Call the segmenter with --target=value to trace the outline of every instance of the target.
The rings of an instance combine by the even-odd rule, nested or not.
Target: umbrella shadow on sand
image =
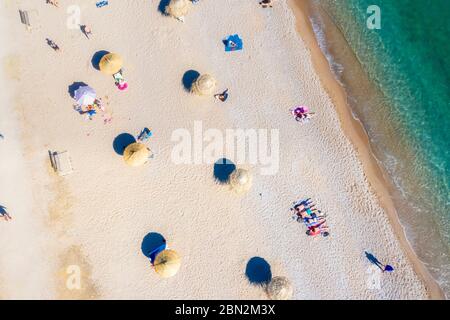
[[[99,63],[103,56],[110,53],[110,52],[103,50],[99,51],[97,51],[93,56],[91,60],[91,63],[93,67],[97,70],[100,70]]]
[[[170,2],[170,0],[161,0],[158,6],[158,11],[163,15],[167,15],[167,13],[165,11],[166,6],[168,6]]]
[[[246,276],[251,284],[263,286],[268,284],[272,280],[272,275],[271,268],[268,262],[264,259],[260,257],[253,257],[248,261],[245,272]]]
[[[155,232],[149,232],[144,238],[141,245],[141,250],[144,255],[148,258],[150,258],[150,253],[159,247],[166,243],[166,241],[164,237],[160,234]]]
[[[113,148],[114,150],[117,154],[122,156],[126,147],[136,141],[135,137],[128,133],[122,133],[115,138],[113,142]]]
[[[194,70],[188,70],[188,71],[184,73],[182,80],[183,85],[186,91],[190,91],[193,84],[199,77],[200,75],[200,73]]]
[[[231,160],[224,158],[217,160],[214,166],[214,176],[215,180],[221,184],[225,184],[229,182],[229,179],[232,172],[236,169],[236,166]]]
[[[74,83],[68,86],[68,92],[71,98],[74,98],[75,94],[75,91],[81,87],[86,86],[87,86],[87,84],[83,82],[74,82]]]

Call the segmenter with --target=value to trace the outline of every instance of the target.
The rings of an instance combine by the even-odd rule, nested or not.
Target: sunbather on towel
[[[152,135],[152,131],[150,129],[146,128],[144,128],[141,132],[138,137],[138,141],[140,141],[144,142],[149,139]]]
[[[49,4],[56,6],[54,7],[59,7],[59,4],[57,0],[47,0],[46,3]]]
[[[300,212],[296,212],[297,217],[297,221],[301,222],[300,221],[300,220],[304,222],[305,223],[307,223],[314,219],[316,219],[318,218],[316,214],[314,213],[311,215],[308,214],[304,211]]]
[[[4,219],[6,221],[8,221],[12,219],[12,218],[6,210],[6,208],[0,205],[0,217]]]
[[[233,48],[237,47],[237,45],[234,41],[230,40],[227,42],[227,46],[231,47],[229,48]]]
[[[293,208],[298,214],[302,212],[306,212],[309,216],[313,211],[317,211],[317,209],[315,209],[315,204],[311,205],[307,205],[299,204],[301,205],[297,205]]]
[[[308,206],[314,203],[312,202],[311,198],[309,198],[305,200],[300,200],[296,202],[293,202],[294,207],[299,205],[303,205]]]
[[[215,94],[214,97],[215,98],[223,102],[225,102],[227,100],[228,96],[228,89],[225,90],[225,91],[219,94]]]
[[[82,111],[82,114],[87,114],[87,115],[90,121],[91,120],[92,120],[94,115],[97,114],[97,113],[93,106],[88,106],[86,111]]]
[[[309,236],[315,236],[321,234],[325,237],[327,237],[329,234],[329,229],[326,225],[322,225],[318,227],[314,227],[306,231],[306,234]]]
[[[315,115],[315,113],[313,112],[309,112],[311,113],[306,113],[296,116],[296,121],[308,121],[314,117]]]
[[[326,222],[326,220],[322,218],[323,219],[319,219],[315,218],[313,219],[309,219],[307,223],[305,223],[309,230],[313,229],[311,228],[316,228],[321,226],[322,225]]]
[[[86,25],[80,25],[80,29],[82,33],[86,36],[87,39],[89,39],[89,36],[92,35],[92,32],[90,28]]]

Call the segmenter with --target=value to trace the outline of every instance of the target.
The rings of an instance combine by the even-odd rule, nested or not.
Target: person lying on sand
[[[86,25],[80,25],[80,29],[84,35],[85,35],[88,40],[89,38],[89,36],[92,35],[92,32],[90,28]]]
[[[310,218],[307,223],[305,223],[309,230],[312,230],[310,229],[315,228],[319,227],[325,223],[326,223],[326,219],[322,218]]]
[[[96,116],[97,112],[94,107],[95,106],[87,106],[86,110],[85,111],[81,109],[76,110],[80,112],[80,114],[86,114],[88,119],[92,121],[95,114]]]
[[[219,94],[215,94],[214,97],[215,98],[223,102],[225,102],[227,100],[228,96],[228,89],[225,90],[225,91]]]
[[[309,236],[315,236],[321,234],[325,237],[327,237],[329,234],[329,227],[323,224],[322,225],[310,228],[310,229],[306,231],[306,234]]]
[[[47,43],[53,50],[58,51],[60,50],[59,46],[52,40],[48,38],[46,38]]]
[[[272,8],[272,2],[273,4],[272,0],[263,0],[258,3],[264,8],[268,8],[268,7]]]
[[[8,213],[6,210],[6,208],[2,206],[0,206],[0,216],[2,219],[3,217],[5,221],[13,220],[12,219],[12,218]]]
[[[150,138],[153,134],[151,130],[147,128],[144,128],[139,135],[137,139],[138,141],[143,142],[144,142]]]
[[[307,212],[309,214],[313,211],[318,209],[315,208],[315,204],[309,205],[299,204],[295,206],[294,206],[293,210],[294,210],[298,213],[303,212]]]
[[[298,215],[304,212],[307,214],[311,214],[313,212],[317,211],[316,207],[315,209],[315,204],[309,203],[310,204],[299,203],[301,204],[297,204],[292,208],[289,210],[294,211],[295,211],[297,215]]]
[[[304,113],[300,114],[295,117],[296,121],[304,121],[312,119],[315,115],[314,111],[309,113]]]
[[[303,205],[308,206],[314,203],[312,202],[311,198],[307,198],[309,199],[299,201],[293,202],[294,207],[296,206]]]
[[[321,211],[317,210],[319,211],[313,212],[309,214],[305,211],[300,212],[296,212],[297,220],[297,221],[301,220],[306,223],[308,223],[312,220],[317,219],[322,219],[326,217],[326,215],[321,213]]]
[[[317,219],[323,219],[327,216],[320,213],[322,212],[319,211],[313,212],[309,214],[305,211],[300,211],[302,212],[296,212],[295,216],[293,217],[297,222],[310,223],[314,221],[317,221]]]
[[[46,3],[49,4],[50,4],[56,7],[59,7],[59,4],[57,0],[46,0]]]

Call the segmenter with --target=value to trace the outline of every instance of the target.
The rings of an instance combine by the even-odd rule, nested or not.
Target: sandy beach
[[[0,299],[268,299],[261,287],[250,283],[246,275],[246,265],[252,257],[260,257],[269,262],[272,276],[285,276],[292,281],[295,299],[418,299],[441,298],[439,290],[409,247],[389,202],[388,185],[372,159],[364,132],[356,140],[350,113],[344,110],[346,97],[327,79],[325,64],[308,28],[305,8],[280,0],[271,10],[259,8],[258,1],[201,1],[192,8],[184,23],[163,15],[158,10],[159,1],[110,1],[108,6],[96,9],[94,1],[60,1],[59,9],[34,0],[1,1],[1,22],[9,32],[2,35],[2,82],[11,89],[1,95],[0,143],[0,202],[14,218],[11,222],[0,221],[0,239],[4,245],[0,257]],[[173,160],[173,132],[184,128],[193,133],[199,121],[204,130],[249,129],[276,130],[279,134],[279,163],[277,173],[270,175],[261,175],[261,164],[245,164],[253,172],[253,188],[241,198],[214,180],[214,164],[176,164]],[[174,278],[160,279],[141,250],[142,240],[150,232],[160,233],[182,258],[181,268]],[[156,154],[147,165],[137,168],[128,167],[113,148],[115,138],[124,132],[135,136],[145,127],[152,128],[153,135],[147,144]],[[301,198],[312,198],[326,214],[331,233],[328,238],[306,236],[304,226],[293,221],[289,209],[292,202]],[[230,96],[225,103],[193,95],[184,88],[182,78],[189,69],[212,74],[218,80],[218,90],[229,88]],[[83,82],[94,88],[105,103],[107,114],[95,116],[92,121],[74,111],[69,89],[74,82]],[[102,50],[120,53],[124,61],[123,72],[130,86],[124,93],[116,89],[112,78],[93,68],[93,54]],[[66,177],[57,177],[50,165],[48,151],[69,151],[74,172]],[[379,288],[369,285],[374,272],[363,251],[370,252],[396,268],[395,272],[381,275]],[[292,118],[288,110],[297,104],[308,105],[318,115],[309,123],[301,125]],[[244,51],[224,53],[222,39],[236,32],[244,39]],[[69,28],[73,5],[78,6],[82,23],[90,26],[93,32],[89,40],[76,28]],[[67,284],[74,266],[81,270],[81,288],[72,289]],[[30,12],[31,32],[20,23],[18,9]],[[55,53],[45,41],[48,36],[62,48]]]

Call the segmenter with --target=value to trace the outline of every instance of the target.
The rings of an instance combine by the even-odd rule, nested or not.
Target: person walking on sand
[[[84,35],[85,35],[87,39],[90,39],[89,36],[92,35],[92,32],[90,28],[86,25],[80,25],[80,29]]]
[[[12,218],[8,213],[6,210],[7,209],[3,206],[0,206],[0,217],[4,218],[5,222],[6,221],[12,220]]]
[[[373,264],[377,266],[383,273],[386,272],[393,272],[394,270],[394,268],[390,265],[385,265],[380,262],[374,255],[366,251],[365,252],[366,258]]]

